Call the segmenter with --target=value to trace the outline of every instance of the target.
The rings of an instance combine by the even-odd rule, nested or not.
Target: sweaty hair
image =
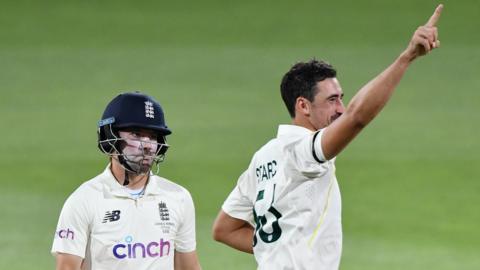
[[[314,59],[307,62],[300,62],[295,64],[283,77],[281,84],[281,95],[291,117],[295,118],[295,104],[298,97],[303,97],[312,102],[316,93],[316,85],[318,82],[328,78],[332,78],[336,77],[336,70],[329,64],[323,61],[318,61]]]

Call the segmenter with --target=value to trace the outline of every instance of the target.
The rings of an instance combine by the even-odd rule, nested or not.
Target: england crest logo
[[[145,116],[148,118],[152,118],[153,120],[154,116],[154,110],[153,103],[149,101],[146,101],[145,104]]]

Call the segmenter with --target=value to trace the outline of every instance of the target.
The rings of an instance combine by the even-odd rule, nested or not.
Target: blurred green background
[[[279,93],[279,80],[294,62],[314,57],[330,61],[339,71],[338,75],[348,101],[360,87],[391,63],[407,44],[414,30],[428,19],[438,2],[427,0],[379,1],[150,1],[45,1],[2,0],[0,11],[0,119],[1,126],[0,163],[0,269],[54,269],[54,259],[49,253],[58,216],[65,199],[78,185],[103,171],[107,160],[96,148],[96,124],[106,104],[119,92],[139,89],[157,98],[165,108],[167,124],[175,131],[169,138],[170,149],[160,174],[190,189],[196,203],[198,250],[203,269],[256,269],[253,257],[214,242],[210,235],[211,225],[221,205],[256,150],[276,134],[277,124],[290,122]],[[479,2],[475,0],[451,1],[444,1],[445,7],[439,26],[442,48],[415,63],[408,72],[391,102],[380,115],[337,160],[337,173],[343,197],[344,248],[341,269],[480,269],[480,196],[479,141],[480,69]]]

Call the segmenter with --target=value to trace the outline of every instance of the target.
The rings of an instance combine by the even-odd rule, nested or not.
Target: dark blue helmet
[[[166,145],[158,155],[164,155],[168,147],[164,137],[172,133],[165,123],[164,113],[159,103],[150,96],[137,92],[129,92],[123,93],[114,98],[107,106],[101,119],[98,124],[98,146],[101,151],[107,154],[112,154],[116,149],[116,145],[118,137],[118,131],[123,129],[134,128],[138,128],[152,130],[157,132],[159,143]]]

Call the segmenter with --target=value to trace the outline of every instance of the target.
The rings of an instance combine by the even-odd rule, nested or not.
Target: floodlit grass
[[[0,269],[53,269],[54,261],[49,253],[58,216],[65,199],[77,186],[104,170],[106,160],[96,148],[96,124],[107,102],[121,91],[141,89],[158,99],[165,109],[167,122],[174,132],[168,140],[172,146],[159,174],[183,185],[191,191],[196,204],[198,252],[204,269],[255,269],[254,258],[212,241],[210,234],[211,225],[222,203],[247,165],[256,149],[276,134],[276,125],[290,122],[279,95],[279,80],[293,62],[314,57],[328,60],[338,69],[347,102],[357,89],[388,65],[405,46],[416,27],[427,20],[436,5],[435,1],[381,1],[369,0],[351,4],[347,1],[285,1],[251,2],[199,1],[188,4],[163,1],[137,3],[132,1],[11,1],[3,3],[0,12],[0,120],[2,126],[0,150],[0,179],[2,186],[0,200]],[[472,1],[446,1],[440,24],[441,49],[412,65],[387,108],[336,161],[343,200],[344,250],[341,269],[480,269],[478,225],[480,221],[479,147],[480,97],[478,74],[480,63],[480,42],[478,32],[478,2]]]

